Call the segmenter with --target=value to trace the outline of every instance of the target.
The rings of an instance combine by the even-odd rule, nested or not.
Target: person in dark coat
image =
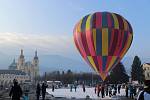
[[[100,97],[100,94],[99,96],[101,89],[101,85],[99,85],[101,84],[97,85],[97,96]]]
[[[19,84],[18,86],[18,82],[15,78],[13,81],[14,85],[12,87],[10,91],[9,96],[12,97],[12,100],[20,100],[20,98],[22,95],[22,90],[20,86]]]
[[[41,87],[39,83],[37,85],[36,92],[37,100],[39,100],[40,95],[41,91]]]
[[[121,85],[119,83],[118,88],[118,93],[120,94]]]
[[[105,86],[106,92],[106,96],[108,96],[108,85]]]
[[[55,88],[54,83],[52,85],[52,92],[54,92]]]
[[[83,92],[85,92],[85,84],[83,82],[82,86],[83,88]]]
[[[44,82],[43,81],[42,88],[42,100],[45,100],[46,88],[49,86]]]
[[[125,88],[126,96],[127,98],[128,96],[128,88],[129,90],[127,83]]]
[[[105,96],[105,89],[103,84],[102,83],[101,90],[101,95],[103,99]]]

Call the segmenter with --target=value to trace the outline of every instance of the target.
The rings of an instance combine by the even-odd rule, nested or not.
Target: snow
[[[84,93],[83,90],[80,86],[78,89],[77,87],[76,93],[74,89],[73,88],[71,93],[70,90],[71,89],[63,88],[59,89],[55,89],[54,93],[53,91],[52,93],[52,89],[48,88],[47,91],[48,93],[53,95],[55,97],[59,97],[74,98],[78,98],[76,99],[82,98],[86,98],[87,95],[91,97],[90,98],[94,99],[98,99],[102,97],[98,97],[97,98],[97,94],[95,94],[94,87],[90,88],[86,88],[86,90]],[[118,96],[123,96],[124,94],[125,96],[125,90],[123,89],[121,89],[121,93],[119,94],[117,94],[117,96],[109,97],[110,96],[105,96],[104,100],[105,99],[115,99],[116,100]],[[101,92],[100,95],[101,96]]]

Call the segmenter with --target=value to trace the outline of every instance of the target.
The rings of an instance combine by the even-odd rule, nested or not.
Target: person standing
[[[54,83],[52,83],[52,92],[54,92],[55,88]]]
[[[130,98],[133,99],[133,86],[131,84],[129,88],[130,92]]]
[[[97,87],[99,86],[96,85],[94,89],[96,95]]]
[[[70,84],[70,92],[72,92],[72,88],[73,88],[72,84]]]
[[[40,95],[41,91],[41,87],[39,83],[38,82],[36,90],[36,94],[37,100],[39,100]]]
[[[128,87],[127,83],[125,87],[126,97],[128,97]]]
[[[75,92],[76,92],[77,86],[76,82],[74,85]]]
[[[42,88],[42,100],[45,100],[46,88],[49,86],[44,82],[43,81]]]
[[[82,86],[83,88],[83,92],[87,91],[85,89],[85,84],[83,82]]]
[[[101,90],[101,95],[103,99],[105,96],[105,89],[103,84],[102,83]]]
[[[12,100],[20,100],[20,98],[22,95],[22,90],[20,86],[19,84],[18,86],[18,82],[15,78],[13,81],[14,85],[12,87],[10,91],[9,96],[12,97]]]
[[[143,91],[140,91],[139,96],[138,94],[137,100],[150,100],[150,80],[144,80],[145,87]]]
[[[114,87],[114,91],[113,95],[116,95],[117,91],[117,85],[115,83]]]
[[[108,85],[105,86],[106,92],[106,96],[108,96]]]
[[[118,88],[118,94],[120,94],[121,85],[119,83]]]
[[[101,86],[100,83],[97,87],[97,96],[100,97],[100,95],[99,95],[101,90]]]
[[[108,90],[109,88],[109,97],[113,96],[112,95],[112,86],[109,86]]]

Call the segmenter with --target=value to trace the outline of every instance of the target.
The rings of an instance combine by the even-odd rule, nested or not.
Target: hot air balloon
[[[123,57],[126,53],[130,47],[133,39],[133,31],[131,26],[129,22],[124,18],[120,15],[115,13],[105,12],[97,12],[88,15],[84,17],[76,24],[73,32],[74,40],[76,46],[81,55],[86,62],[99,74],[103,81],[105,80],[110,71],[114,68],[116,64],[118,64]]]

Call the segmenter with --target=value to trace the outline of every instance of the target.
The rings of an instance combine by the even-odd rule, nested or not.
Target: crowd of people
[[[97,96],[103,98],[106,96],[107,96],[111,97],[116,95],[117,93],[120,94],[120,92],[121,88],[125,88],[125,95],[128,99],[128,97],[132,99],[136,97],[137,97],[137,100],[149,100],[150,96],[150,82],[149,80],[145,80],[145,86],[144,88],[140,87],[138,87],[130,83],[131,84],[124,84],[126,85],[118,84],[97,84],[95,87],[94,91]],[[26,91],[23,92],[22,89],[18,83],[18,82],[15,78],[13,82],[15,84],[11,87],[9,95],[12,99],[13,100],[20,100],[21,97],[23,97],[23,100],[29,100],[28,92]],[[40,96],[42,96],[42,100],[45,100],[46,88],[48,88],[48,86],[46,82],[41,83],[43,84],[38,83],[36,87],[36,99],[39,100],[40,98]],[[70,92],[72,92],[73,87],[76,93],[77,85],[78,84],[73,84],[75,85],[70,85]],[[82,84],[83,92],[87,91],[86,90],[85,85],[84,83]],[[56,85],[52,84],[52,92],[54,92],[55,86]],[[137,95],[138,93],[138,97]]]
[[[105,96],[109,96],[110,97],[114,95],[116,95],[117,92],[120,94],[121,85],[120,84],[116,85],[100,84],[99,84],[95,86],[95,95],[96,93],[98,97],[100,97],[100,93],[101,93],[101,97],[104,98]]]
[[[18,83],[18,82],[15,78],[13,81],[14,84],[11,88],[9,95],[12,99],[13,100],[20,100],[21,96],[23,99],[24,100],[29,100],[28,91],[24,91],[23,93],[22,89]],[[42,100],[45,100],[46,89],[48,86],[45,81],[44,83],[43,81],[42,86],[38,83],[36,89],[36,100],[39,100],[40,98],[40,96],[42,96]]]

